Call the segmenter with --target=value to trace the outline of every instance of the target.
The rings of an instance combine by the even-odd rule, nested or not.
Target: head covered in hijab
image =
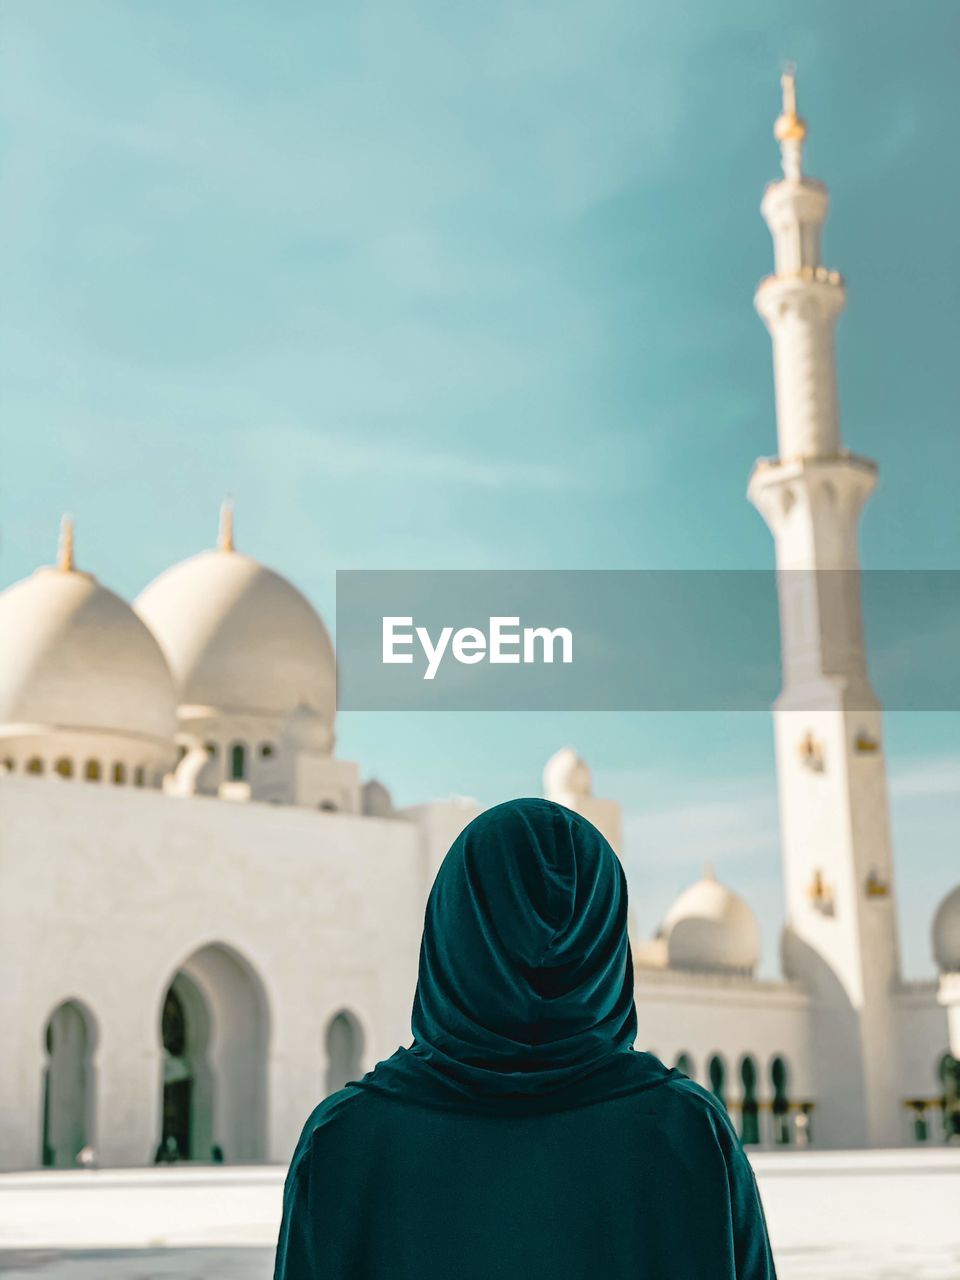
[[[523,1112],[578,1106],[660,1082],[665,1071],[650,1055],[631,1052],[637,1029],[633,992],[633,969],[627,927],[627,890],[623,869],[611,846],[589,821],[560,805],[540,799],[521,799],[496,806],[477,817],[456,839],[442,863],[427,904],[412,1022],[413,1046],[399,1051],[359,1082],[362,1086],[428,1105],[457,1109]]]
[[[612,1280],[651,1275],[663,1280],[776,1280],[756,1183],[722,1103],[652,1055],[632,1050],[636,1027],[624,873],[612,849],[588,820],[556,804],[529,798],[498,806],[475,819],[454,842],[439,871],[426,908],[411,1048],[399,1050],[360,1081],[320,1102],[304,1128],[285,1188],[275,1280],[371,1278],[488,1280],[494,1276],[581,1280],[601,1274]]]

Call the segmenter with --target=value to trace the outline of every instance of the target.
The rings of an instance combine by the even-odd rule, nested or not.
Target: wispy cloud
[[[638,937],[650,936],[677,895],[703,875],[706,864],[712,865],[719,879],[743,897],[757,914],[763,937],[763,975],[777,975],[778,937],[783,914],[776,801],[774,779],[751,776],[727,780],[726,784],[691,782],[691,798],[643,810],[630,810],[625,814],[624,861],[630,883],[632,919]],[[674,792],[676,779],[663,779],[663,784]]]
[[[714,863],[722,877],[726,867],[750,874],[744,864],[777,856],[778,836],[775,780],[750,777],[710,786],[696,785],[697,794],[688,800],[653,809],[628,812],[625,822],[625,843],[630,859],[640,865],[656,862],[660,866],[682,867],[686,871],[701,870],[706,862]]]
[[[365,478],[368,482],[380,476],[413,480],[419,484],[439,481],[447,484],[494,490],[533,490],[554,491],[593,488],[589,475],[555,463],[473,455],[466,451],[447,452],[407,440],[396,443],[350,438],[323,430],[315,431],[303,428],[271,426],[242,432],[255,456],[267,445],[289,452],[290,457],[316,458],[316,468],[326,478]]]
[[[952,798],[960,805],[960,755],[936,755],[892,764],[889,783],[893,799],[908,799],[916,797],[939,797]]]

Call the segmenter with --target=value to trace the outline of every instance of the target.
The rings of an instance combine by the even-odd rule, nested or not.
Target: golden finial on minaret
[[[775,122],[774,133],[777,140],[781,142],[790,139],[801,141],[806,137],[806,122],[797,114],[796,91],[796,64],[788,63],[781,77],[782,95],[782,113]]]
[[[235,551],[234,532],[234,506],[232,497],[228,495],[221,504],[220,515],[218,541],[217,545],[219,550],[230,552]]]
[[[58,545],[57,568],[65,572],[71,572],[75,570],[74,546],[74,521],[72,515],[64,514],[61,520]]]
[[[796,65],[788,62],[781,77],[782,95],[782,112],[774,124],[774,136],[781,145],[784,173],[789,178],[799,178],[801,173],[802,146],[806,136],[807,128],[805,121],[798,115],[796,97]]]

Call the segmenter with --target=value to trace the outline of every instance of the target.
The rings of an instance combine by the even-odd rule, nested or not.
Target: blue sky
[[[952,3],[576,3],[181,3],[6,0],[0,13],[0,583],[12,582],[52,556],[60,512],[76,514],[80,562],[129,597],[164,567],[212,543],[221,495],[236,494],[238,544],[300,584],[331,621],[336,568],[767,567],[771,538],[743,495],[752,460],[775,449],[769,343],[750,299],[772,256],[758,201],[778,162],[771,135],[782,59],[797,59],[801,110],[809,122],[808,170],[829,182],[833,203],[826,259],[848,277],[850,301],[838,335],[845,441],[881,463],[881,485],[863,520],[863,558],[870,567],[959,567],[957,389],[960,173],[952,134],[960,13]],[[623,800],[635,914],[645,930],[710,858],[763,917],[768,971],[774,967],[780,900],[771,727],[765,715],[417,716],[354,714],[340,718],[340,750],[389,783],[400,801],[467,792],[486,802],[537,789],[543,759],[568,741],[592,762],[599,791]],[[960,868],[960,716],[896,714],[887,727],[907,971],[929,971],[928,917]]]

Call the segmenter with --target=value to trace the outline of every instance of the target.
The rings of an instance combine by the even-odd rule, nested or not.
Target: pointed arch
[[[341,1089],[349,1082],[357,1079],[363,1074],[362,1063],[364,1048],[364,1038],[362,1026],[357,1016],[350,1009],[342,1008],[333,1015],[326,1024],[324,1036],[325,1064],[324,1084],[326,1096]]]
[[[212,1160],[216,1149],[230,1161],[259,1161],[266,1157],[267,1069],[271,1017],[266,988],[252,964],[235,948],[219,940],[197,947],[178,967],[164,987],[158,1015],[158,1031],[163,1052],[161,1129],[158,1136],[157,1159]]]
[[[941,1055],[937,1065],[937,1074],[941,1089],[944,1141],[954,1141],[960,1134],[960,1061],[949,1050]]]
[[[73,1168],[81,1149],[94,1144],[96,1080],[95,1055],[98,1037],[96,1021],[89,1007],[78,998],[70,998],[57,1005],[45,1022],[43,1036],[46,1058],[43,1072],[41,1134],[41,1164],[46,1167]]]
[[[231,781],[244,781],[247,776],[247,748],[245,743],[238,741],[233,743],[230,749],[229,764],[229,775]]]
[[[749,1053],[742,1057],[740,1065],[740,1077],[742,1090],[741,1099],[741,1139],[745,1145],[756,1144],[760,1142],[759,1119],[759,1105],[757,1093],[758,1073],[755,1059]]]
[[[726,1065],[722,1056],[717,1052],[710,1057],[707,1068],[709,1088],[718,1101],[726,1105],[725,1089],[726,1085]]]
[[[772,1095],[771,1109],[773,1114],[773,1141],[781,1145],[789,1145],[791,1141],[789,1085],[789,1072],[786,1060],[782,1055],[775,1055],[770,1062],[770,1080]]]
[[[676,1056],[674,1063],[675,1068],[692,1080],[695,1079],[695,1067],[693,1058],[689,1052],[684,1050],[679,1052]]]

